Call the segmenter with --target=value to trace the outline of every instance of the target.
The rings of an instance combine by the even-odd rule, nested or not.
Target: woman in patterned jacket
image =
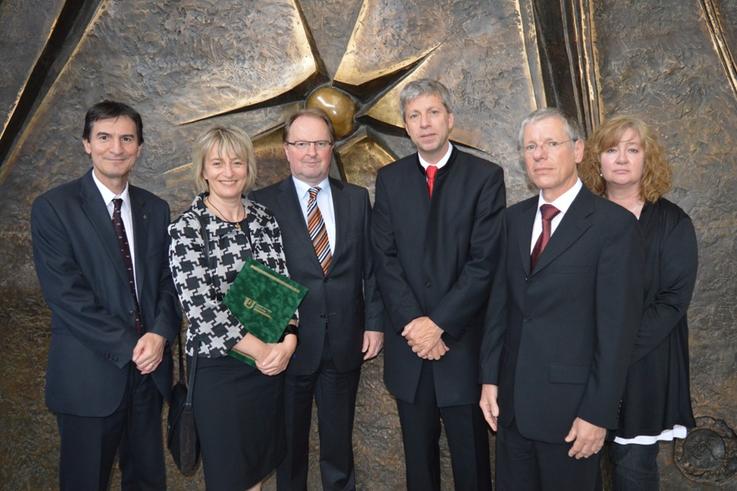
[[[283,380],[281,375],[296,347],[296,315],[290,323],[281,342],[268,344],[251,335],[223,304],[222,299],[246,260],[252,257],[284,275],[288,274],[279,230],[276,220],[266,208],[244,197],[256,178],[256,164],[252,143],[245,133],[233,127],[215,127],[204,133],[194,144],[192,165],[194,181],[198,192],[190,208],[170,226],[170,266],[183,309],[189,322],[186,347],[188,356],[198,356],[193,407],[201,446],[206,487],[210,491],[260,489],[262,480],[279,464],[285,453],[283,417]],[[256,368],[227,355],[234,348],[256,360]],[[203,247],[206,236],[209,246],[209,260]]]

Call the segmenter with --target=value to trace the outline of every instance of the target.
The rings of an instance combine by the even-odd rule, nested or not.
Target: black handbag
[[[199,337],[195,338],[192,363],[189,369],[189,382],[185,385],[184,360],[180,333],[178,341],[179,380],[172,389],[170,408],[168,416],[167,429],[167,446],[177,467],[184,475],[189,476],[195,473],[199,464],[200,446],[193,411],[192,399],[194,390],[199,348]],[[203,217],[199,217],[203,242],[203,251],[208,268],[210,264],[209,237]]]
[[[182,350],[181,333],[178,338],[179,379],[172,389],[170,406],[167,425],[167,446],[177,467],[184,475],[189,476],[195,473],[199,464],[200,446],[194,418],[192,400],[194,388],[197,362],[198,343],[196,341],[193,360],[190,368],[188,386],[185,382],[184,369],[184,358]]]

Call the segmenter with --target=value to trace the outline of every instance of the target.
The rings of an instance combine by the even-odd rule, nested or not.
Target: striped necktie
[[[321,188],[319,187],[312,187],[308,189],[309,196],[307,210],[307,222],[308,232],[314,248],[317,258],[321,265],[324,275],[326,275],[332,260],[332,256],[326,228],[323,218],[317,203],[317,195]]]

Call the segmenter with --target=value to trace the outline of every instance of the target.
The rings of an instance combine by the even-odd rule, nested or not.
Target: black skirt
[[[228,356],[217,358],[199,358],[197,370],[193,404],[195,420],[201,445],[205,481],[208,491],[242,491],[260,482],[274,470],[285,456],[284,404],[283,399],[283,375],[270,377],[242,362]]]

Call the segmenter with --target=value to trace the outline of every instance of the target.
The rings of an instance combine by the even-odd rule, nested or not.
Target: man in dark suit
[[[167,249],[168,204],[149,192],[128,184],[128,176],[141,152],[143,141],[141,117],[133,108],[118,102],[104,101],[88,109],[82,139],[93,168],[80,178],[57,187],[39,196],[33,203],[31,220],[34,260],[41,288],[52,314],[45,403],[56,416],[60,434],[60,489],[65,490],[107,490],[115,453],[119,450],[123,489],[166,490],[161,424],[162,402],[170,393],[172,362],[168,345],[179,331],[180,320],[175,291],[168,268]]]
[[[381,325],[382,306],[375,285],[369,239],[370,205],[366,189],[328,177],[335,134],[330,120],[321,110],[305,109],[294,114],[285,122],[283,142],[292,177],[253,193],[254,199],[268,207],[279,223],[290,276],[310,289],[300,307],[299,343],[286,371],[285,388],[287,456],[276,472],[278,490],[305,490],[307,486],[310,423],[313,397],[317,403],[320,441],[320,464],[323,490],[350,490],[356,488],[353,458],[352,435],[356,396],[362,362],[376,356],[384,343]]]
[[[506,209],[502,262],[492,288],[482,350],[482,396],[479,403],[490,426],[497,431],[497,489],[530,490],[592,490],[598,486],[599,453],[608,428],[616,428],[618,407],[634,336],[641,317],[643,252],[636,221],[630,212],[589,192],[577,177],[577,164],[583,159],[584,143],[576,125],[556,109],[541,109],[528,116],[521,124],[518,144],[530,179],[540,190],[540,194]]]
[[[408,83],[399,96],[406,131],[419,152],[382,168],[377,175],[372,231],[378,283],[387,313],[385,336],[385,383],[396,399],[403,437],[408,490],[440,490],[439,442],[441,419],[447,436],[456,490],[483,490],[491,488],[487,430],[477,403],[480,392],[478,365],[484,315],[498,250],[505,191],[502,169],[496,165],[461,151],[448,142],[454,119],[447,89],[440,82],[424,79]]]

